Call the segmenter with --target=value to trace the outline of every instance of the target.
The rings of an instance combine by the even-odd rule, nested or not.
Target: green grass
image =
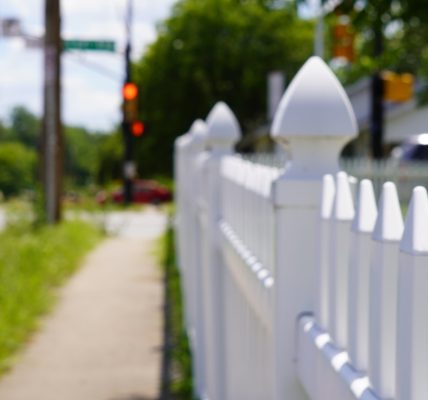
[[[184,325],[183,306],[181,291],[180,275],[176,263],[174,241],[174,233],[171,227],[170,227],[163,238],[162,243],[162,265],[164,266],[165,280],[165,284],[166,318],[165,322],[166,330],[166,343],[165,345],[167,365],[165,388],[164,389],[168,394],[168,398],[176,400],[188,400],[193,398],[192,373],[192,364],[189,344]]]
[[[100,231],[91,225],[80,221],[72,221],[53,226],[43,227],[35,229],[28,223],[24,222],[18,223],[7,228],[4,232],[0,233],[0,374],[12,365],[18,350],[26,342],[37,327],[41,316],[47,312],[55,302],[56,290],[79,266],[84,255],[98,243],[102,236]]]

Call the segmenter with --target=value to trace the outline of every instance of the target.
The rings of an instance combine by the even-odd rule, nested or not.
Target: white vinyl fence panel
[[[185,305],[185,320],[194,362],[195,396],[207,400],[337,400],[374,399],[428,400],[428,314],[425,309],[428,302],[428,203],[426,190],[420,186],[414,189],[405,222],[402,216],[396,184],[368,179],[354,169],[348,173],[339,170],[338,156],[342,147],[356,135],[355,118],[343,88],[323,62],[314,56],[305,64],[284,95],[273,123],[272,137],[292,154],[289,161],[282,165],[265,155],[261,158],[245,157],[233,153],[233,147],[241,135],[239,125],[231,110],[223,103],[217,103],[205,121],[196,120],[188,133],[177,139],[175,157],[177,192],[177,248]]]

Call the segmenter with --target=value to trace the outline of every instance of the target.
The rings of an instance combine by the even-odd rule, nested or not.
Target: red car
[[[137,180],[133,182],[132,203],[151,204],[158,204],[171,201],[172,199],[172,194],[170,190],[162,185],[154,181],[150,180]],[[124,199],[123,188],[112,193],[112,201],[116,203],[123,203]]]

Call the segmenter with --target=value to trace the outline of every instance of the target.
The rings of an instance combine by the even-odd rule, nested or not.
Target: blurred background
[[[426,136],[414,136],[425,131],[428,124],[428,44],[428,9],[420,1],[308,0],[111,0],[75,1],[39,0],[3,0],[0,10],[0,189],[5,199],[25,194],[34,198],[39,185],[47,221],[59,220],[62,199],[74,202],[85,197],[99,203],[161,202],[172,197],[172,151],[175,138],[186,132],[196,118],[204,118],[216,101],[222,100],[229,104],[242,125],[244,136],[237,151],[272,153],[276,150],[268,135],[271,120],[280,97],[299,68],[310,55],[318,54],[331,66],[345,87],[355,110],[361,135],[344,150],[344,157],[352,159],[352,169],[366,173],[370,160],[392,160],[389,171],[382,163],[382,175],[392,174],[391,169],[410,161],[423,161],[428,156]],[[57,147],[50,155],[49,138],[57,140]],[[50,50],[58,49],[57,71]],[[55,82],[51,71],[59,72]],[[153,196],[153,190],[164,193]]]

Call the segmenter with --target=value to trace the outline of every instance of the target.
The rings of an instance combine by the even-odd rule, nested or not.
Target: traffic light
[[[134,121],[131,126],[131,132],[133,136],[137,137],[142,136],[145,130],[145,126],[143,122],[141,121]]]
[[[399,74],[389,71],[383,71],[382,74],[382,78],[384,82],[384,100],[394,102],[404,102],[410,100],[413,96],[413,88],[414,78],[412,74],[408,73]]]
[[[138,95],[138,89],[137,85],[131,82],[126,82],[123,87],[123,95],[124,99],[128,101],[136,99]]]
[[[131,82],[126,82],[122,89],[123,99],[124,121],[130,123],[136,121],[138,117],[138,88],[136,84]]]
[[[349,62],[353,62],[355,58],[354,43],[354,34],[350,25],[349,20],[346,16],[341,16],[336,24],[333,28],[333,58],[341,58],[345,59]]]

